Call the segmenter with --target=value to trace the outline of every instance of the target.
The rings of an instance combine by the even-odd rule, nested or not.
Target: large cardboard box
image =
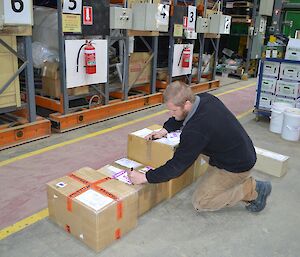
[[[112,243],[134,228],[137,224],[137,204],[138,196],[135,189],[117,180],[115,180],[90,168],[83,168],[69,175],[49,182],[47,186],[49,217],[58,225],[96,251],[99,251]]]
[[[153,125],[143,129],[129,134],[128,139],[127,154],[129,159],[131,159],[152,167],[157,168],[165,164],[169,160],[173,157],[175,150],[179,143],[179,135],[175,133],[171,133],[168,138],[164,138],[157,140],[152,140],[148,141],[143,137],[155,130],[161,129],[161,126],[157,125]],[[180,191],[185,187],[189,185],[194,181],[195,167],[195,162],[186,172],[179,177],[171,180],[168,183],[169,198],[173,196]]]
[[[255,148],[257,155],[257,160],[254,169],[258,170],[265,173],[278,177],[280,177],[287,173],[288,165],[288,161],[289,157],[284,155],[280,154],[267,150],[257,147],[255,147]]]
[[[61,94],[61,86],[59,74],[59,63],[57,62],[45,62],[42,73],[42,93],[47,96],[49,96],[55,98],[59,98]]]
[[[43,95],[49,96],[55,98],[60,98],[61,94],[61,87],[59,71],[59,63],[57,62],[45,62],[43,69],[42,76],[42,91]],[[81,86],[79,87],[69,88],[68,87],[67,92],[69,96],[74,96],[88,94],[89,92],[89,86]]]
[[[129,85],[132,85],[134,82],[134,85],[149,83],[151,78],[151,61],[147,63],[151,55],[147,52],[135,52],[130,55],[129,60]]]
[[[148,183],[140,185],[132,185],[128,178],[126,170],[128,170],[132,167],[139,172],[145,173],[153,167],[145,166],[141,164],[137,166],[131,165],[132,160],[125,158],[123,158],[119,160],[110,165],[107,165],[96,171],[101,172],[101,173],[123,182],[137,191],[138,195],[138,216],[140,216],[146,212],[151,209],[159,203],[168,198],[168,183],[150,184]],[[124,165],[117,164],[119,163]]]

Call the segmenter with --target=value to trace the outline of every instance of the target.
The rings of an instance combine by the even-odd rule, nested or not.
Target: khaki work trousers
[[[225,207],[231,207],[241,201],[245,201],[245,202],[253,200],[257,198],[257,192],[255,191],[256,185],[255,179],[250,176],[250,171],[239,173],[234,173],[221,169],[215,167],[209,166],[207,171],[205,175],[201,178],[200,178],[196,189],[193,195],[192,202],[194,207],[198,212],[205,211],[215,211]]]

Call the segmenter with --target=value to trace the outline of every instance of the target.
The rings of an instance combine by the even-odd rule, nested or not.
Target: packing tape
[[[83,193],[89,189],[92,189],[112,199],[117,202],[117,219],[119,220],[122,218],[123,214],[123,205],[119,198],[113,194],[106,190],[100,187],[99,184],[104,183],[113,179],[110,177],[106,177],[102,179],[98,180],[94,182],[90,182],[78,176],[73,173],[72,173],[67,176],[85,185],[81,188],[70,194],[67,198],[67,209],[68,211],[72,211],[72,206],[73,198],[74,198]]]

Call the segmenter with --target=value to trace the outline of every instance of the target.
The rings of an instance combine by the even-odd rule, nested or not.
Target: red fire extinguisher
[[[82,48],[84,47],[84,57],[86,72],[86,74],[95,74],[96,72],[96,50],[91,41],[86,41],[86,43],[81,46],[78,52],[77,57],[77,71],[78,73],[79,56]]]
[[[189,68],[190,66],[190,59],[191,51],[189,47],[184,47],[181,53],[180,60],[179,58],[178,66],[180,66],[180,61],[181,63],[181,67],[184,68]],[[181,61],[182,59],[182,63]]]

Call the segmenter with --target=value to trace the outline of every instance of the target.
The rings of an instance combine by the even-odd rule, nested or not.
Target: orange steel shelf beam
[[[162,93],[157,93],[150,95],[142,96],[130,99],[126,101],[122,101],[111,103],[107,105],[95,107],[90,109],[83,109],[79,111],[62,115],[64,114],[58,113],[50,114],[49,118],[51,121],[53,129],[59,132],[63,132],[97,122],[123,114],[139,110],[145,108],[163,103],[163,97]],[[213,81],[205,82],[193,85],[191,87],[194,93],[198,93],[209,90],[219,87],[220,83],[218,79]]]
[[[63,106],[62,101],[56,100],[50,98],[37,95],[35,97],[36,105],[41,107],[55,111],[62,113],[63,113]]]
[[[50,136],[51,132],[51,124],[49,120],[39,117],[38,116],[37,121],[16,126],[15,127],[5,128],[0,129],[0,150],[21,144],[27,142]]]

